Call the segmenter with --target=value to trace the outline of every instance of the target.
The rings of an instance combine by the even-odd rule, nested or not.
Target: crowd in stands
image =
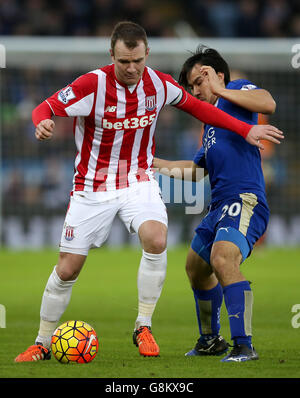
[[[150,37],[176,37],[183,34],[198,35],[206,37],[300,37],[300,0],[158,0],[0,0],[0,35],[59,36],[109,36],[113,25],[120,20],[132,20],[143,25]]]

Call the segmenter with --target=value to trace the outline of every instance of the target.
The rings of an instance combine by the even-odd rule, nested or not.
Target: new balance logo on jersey
[[[149,115],[140,116],[129,118],[119,119],[113,118],[107,119],[103,118],[102,121],[102,128],[105,129],[112,130],[116,130],[135,129],[144,128],[151,125],[154,121],[156,117],[156,113],[153,113]]]
[[[114,106],[107,106],[105,110],[105,112],[111,112],[111,113],[116,111],[116,108],[118,107]]]

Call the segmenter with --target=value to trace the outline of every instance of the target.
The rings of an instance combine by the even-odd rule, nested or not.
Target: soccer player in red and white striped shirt
[[[143,251],[138,274],[138,315],[135,323],[133,339],[142,356],[159,356],[159,348],[151,332],[151,319],[165,279],[167,263],[167,215],[165,206],[161,199],[159,187],[153,175],[152,165],[155,148],[154,133],[159,113],[165,105],[172,105],[189,113],[203,122],[235,131],[252,144],[260,146],[260,138],[276,142],[282,133],[273,126],[251,126],[233,118],[209,104],[199,101],[187,93],[171,76],[147,67],[146,62],[149,52],[146,33],[139,25],[129,22],[122,22],[116,25],[111,38],[111,64],[84,74],[40,104],[33,112],[33,121],[36,126],[35,136],[39,141],[52,138],[55,126],[52,116],[75,117],[74,134],[78,153],[75,160],[75,171],[73,181],[73,188],[61,238],[59,259],[47,283],[42,300],[40,327],[35,344],[17,357],[15,361],[29,361],[49,358],[51,337],[70,300],[72,287],[78,276],[90,249],[101,246],[107,238],[114,218],[118,214],[130,233],[138,233]]]

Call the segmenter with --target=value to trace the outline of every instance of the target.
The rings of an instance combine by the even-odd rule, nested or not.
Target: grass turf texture
[[[73,319],[84,320],[95,328],[100,342],[99,351],[94,361],[89,364],[62,365],[53,358],[49,361],[42,361],[31,363],[14,363],[14,358],[34,342],[38,329],[40,302],[46,282],[57,259],[57,253],[53,251],[29,252],[14,252],[4,251],[0,252],[1,275],[0,303],[6,306],[6,328],[0,329],[0,378],[296,378],[300,377],[300,329],[292,327],[291,320],[294,315],[291,311],[293,305],[300,302],[299,290],[300,270],[300,250],[268,249],[258,248],[242,266],[243,273],[252,283],[254,295],[253,328],[253,341],[261,360],[239,364],[235,363],[221,363],[219,357],[184,357],[184,353],[193,347],[198,337],[198,332],[192,294],[184,270],[187,247],[169,249],[167,279],[153,318],[153,332],[162,352],[159,358],[142,358],[132,342],[132,333],[137,312],[137,294],[136,281],[140,252],[130,248],[115,250],[103,249],[91,252],[77,282],[74,286],[71,301],[60,322]],[[230,342],[230,335],[225,307],[221,312],[222,335]]]

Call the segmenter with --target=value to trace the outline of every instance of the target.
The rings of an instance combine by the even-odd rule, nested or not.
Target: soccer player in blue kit
[[[233,132],[205,124],[201,147],[191,161],[169,161],[164,159],[154,158],[154,167],[164,174],[177,178],[183,178],[185,170],[190,169],[194,180],[197,168],[203,168],[209,176],[211,188],[211,201],[208,213],[196,229],[187,257],[186,270],[194,294],[200,337],[195,346],[186,356],[209,355],[221,355],[227,353],[229,345],[220,334],[220,310],[224,298],[229,320],[233,348],[222,360],[222,362],[239,362],[258,359],[258,355],[252,344],[252,316],[253,294],[249,283],[240,271],[240,265],[250,254],[256,241],[264,234],[268,223],[269,213],[261,164],[260,150],[255,146],[248,144],[244,139]],[[200,45],[195,53],[185,61],[180,74],[179,83],[188,88],[195,97],[212,104],[231,115],[250,124],[257,124],[258,113],[271,114],[275,111],[276,103],[268,91],[258,87],[248,80],[242,79],[230,81],[229,66],[217,51]],[[261,142],[259,148],[264,149]],[[178,176],[173,171],[177,170]]]

